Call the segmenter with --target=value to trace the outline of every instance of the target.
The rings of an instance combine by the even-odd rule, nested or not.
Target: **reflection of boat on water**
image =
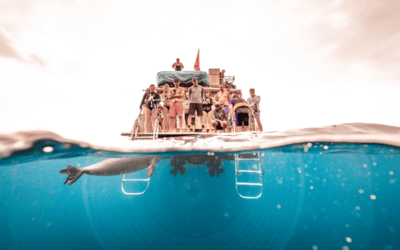
[[[162,85],[168,84],[170,87],[174,87],[173,81],[177,77],[180,81],[180,87],[184,88],[186,93],[191,85],[192,87],[192,78],[196,77],[200,86],[203,86],[205,92],[210,92],[210,97],[214,98],[214,97],[220,90],[220,85],[231,85],[230,94],[237,93],[241,93],[241,89],[237,89],[234,84],[235,78],[234,76],[225,76],[224,78],[220,78],[220,69],[209,69],[209,73],[202,71],[161,71],[157,73],[157,87],[156,91],[159,95],[163,93]],[[144,123],[140,124],[139,120],[145,114],[139,114],[139,117],[136,119],[131,132],[121,133],[121,136],[126,136],[130,138],[130,140],[150,140],[159,139],[178,138],[183,136],[190,137],[200,136],[209,137],[219,134],[211,127],[209,133],[202,133],[198,116],[196,119],[196,132],[161,132],[158,123],[158,119],[152,124],[153,128],[153,132],[144,132]],[[235,123],[230,128],[231,133],[235,133]],[[184,124],[185,128],[186,124]]]
[[[198,169],[198,166],[206,164],[206,166],[210,168],[209,172],[211,177],[217,176],[217,177],[225,171],[219,167],[223,164],[221,160],[228,160],[232,161],[236,158],[233,154],[223,155],[213,156],[215,155],[197,154],[192,155],[186,155],[174,156],[171,161],[171,165],[175,168],[170,171],[171,175],[172,173],[175,177],[178,172],[178,170],[182,176],[186,172],[186,168],[182,166],[184,166],[187,162],[192,165],[196,165]]]

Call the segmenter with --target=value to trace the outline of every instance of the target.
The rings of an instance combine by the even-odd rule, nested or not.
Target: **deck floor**
[[[158,133],[158,138],[171,137],[193,136],[197,136],[206,137],[220,135],[229,135],[232,133],[211,133],[193,132],[169,132],[165,133]],[[138,133],[137,136],[140,137],[153,137],[153,133]],[[121,133],[121,136],[126,136],[130,137],[131,135],[131,133],[126,133]]]

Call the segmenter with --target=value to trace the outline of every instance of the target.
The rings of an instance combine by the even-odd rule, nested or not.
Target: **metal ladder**
[[[142,179],[126,179],[126,177],[125,173],[123,176],[121,188],[123,193],[127,195],[140,195],[146,192],[149,186],[150,180],[150,178]],[[124,187],[124,183],[126,182],[147,182],[147,185],[144,191],[140,192],[134,192],[132,193],[125,191]]]
[[[160,126],[158,122],[158,118],[156,118],[154,126],[153,136],[144,136],[138,137],[138,126],[134,131],[132,128],[130,140],[146,139],[150,139],[152,138],[153,140],[158,139],[158,135]]]
[[[255,153],[250,154],[250,153],[235,154],[235,180],[236,190],[239,196],[246,199],[258,199],[262,194],[263,189],[262,178],[264,174],[264,163],[263,158],[264,154],[259,152]],[[238,186],[246,186],[258,188],[260,189],[258,195],[254,196],[249,196],[241,194],[239,190]],[[258,175],[260,181],[256,182],[238,182],[238,176],[243,174],[248,175]],[[257,166],[256,170],[240,169],[240,162],[242,161],[251,161],[258,162],[253,166]],[[242,158],[239,156],[245,156],[246,158],[242,157]]]

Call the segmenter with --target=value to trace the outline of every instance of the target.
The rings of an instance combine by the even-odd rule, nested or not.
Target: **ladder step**
[[[141,136],[139,137],[138,137],[133,138],[139,140],[142,139],[153,139],[153,136]]]
[[[241,185],[244,186],[242,185],[253,186],[262,186],[262,183],[251,183],[241,182],[237,182],[237,185]]]
[[[240,161],[260,161],[260,159],[258,158],[254,159],[244,158],[238,158],[235,160]]]
[[[147,182],[151,179],[124,179],[122,180],[123,182],[128,181],[138,181]]]
[[[261,171],[259,170],[238,170],[239,173],[243,172],[252,173],[257,173],[261,174]]]

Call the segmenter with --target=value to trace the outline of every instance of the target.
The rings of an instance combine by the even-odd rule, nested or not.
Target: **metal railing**
[[[156,118],[155,121],[154,129],[153,134],[153,140],[158,138],[159,125],[158,118]]]
[[[236,190],[239,196],[246,199],[257,199],[262,196],[263,186],[262,180],[264,173],[264,162],[263,158],[264,154],[259,152],[253,154],[255,155],[251,157],[242,158],[241,156],[245,156],[247,154],[235,154],[235,176]],[[238,180],[238,176],[242,174],[247,174],[254,175],[258,176],[259,181],[255,182],[248,181],[246,182],[239,182]],[[241,169],[240,166],[240,162],[243,161],[254,161],[259,163],[254,165],[255,167],[256,165],[256,170],[249,170]],[[243,186],[254,187],[256,188],[256,195],[250,196],[252,195],[246,195],[242,194],[239,190],[239,186]]]
[[[122,188],[122,192],[127,195],[140,195],[146,192],[149,186],[150,180],[150,178],[142,179],[125,179],[125,175],[126,177],[125,173],[123,176],[121,190]],[[146,187],[143,191],[139,192],[129,192],[125,191],[124,187],[124,183],[126,182],[147,182],[147,186]]]

